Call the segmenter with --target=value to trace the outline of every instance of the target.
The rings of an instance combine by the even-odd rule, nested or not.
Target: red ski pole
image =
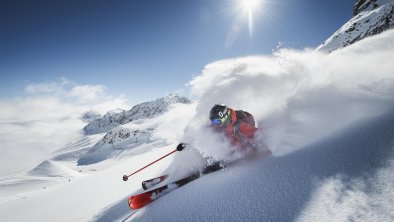
[[[186,144],[182,143],[180,143],[175,150],[174,150],[167,154],[152,162],[136,171],[128,175],[124,175],[123,178],[124,181],[127,181],[129,177],[139,172],[155,163],[176,152],[176,151],[180,151],[184,149],[186,146]]]

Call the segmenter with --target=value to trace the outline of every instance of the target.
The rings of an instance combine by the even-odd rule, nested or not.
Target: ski
[[[218,162],[216,163],[211,165],[205,168],[202,172],[198,172],[186,177],[176,181],[160,187],[140,194],[134,195],[128,198],[128,203],[130,208],[134,210],[137,209],[141,208],[147,205],[165,194],[170,192],[175,189],[185,185],[197,179],[203,175],[217,171],[222,169],[226,166]]]
[[[147,190],[153,187],[167,179],[169,175],[165,175],[155,178],[143,181],[142,184],[142,188],[145,190]]]

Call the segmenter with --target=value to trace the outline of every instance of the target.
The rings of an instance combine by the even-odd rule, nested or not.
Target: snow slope
[[[33,169],[28,172],[28,174],[34,176],[55,177],[74,177],[79,176],[81,175],[77,172],[72,170],[60,164],[53,161],[47,160],[45,160]]]

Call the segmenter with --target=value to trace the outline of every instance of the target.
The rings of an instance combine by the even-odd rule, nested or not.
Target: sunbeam
[[[256,14],[259,13],[259,9],[261,8],[263,1],[264,0],[241,0],[240,5],[242,5],[244,12],[246,15],[248,19],[248,27],[249,33],[252,38],[253,34],[253,30],[254,26],[253,14],[256,13]]]

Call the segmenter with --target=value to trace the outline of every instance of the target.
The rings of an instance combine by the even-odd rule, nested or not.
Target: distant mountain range
[[[117,110],[108,112],[103,116],[92,120],[84,129],[86,136],[97,134],[104,134],[98,142],[79,157],[77,161],[78,165],[87,165],[99,162],[112,157],[124,151],[132,149],[138,145],[149,142],[152,133],[158,125],[156,124],[133,124],[137,121],[141,123],[148,119],[151,119],[159,116],[168,111],[170,106],[176,104],[190,104],[191,102],[188,98],[180,96],[176,94],[171,94],[167,96],[153,101],[146,102],[136,105],[128,111],[122,110]],[[90,112],[88,117],[92,116]]]
[[[146,102],[133,106],[129,111],[121,110],[112,111],[108,112],[103,116],[95,119],[91,121],[88,125],[83,128],[84,132],[88,135],[107,132],[112,129],[118,126],[140,119],[146,119],[158,116],[168,110],[168,107],[173,104],[179,103],[188,104],[192,102],[188,98],[180,96],[176,94],[171,94],[165,97],[157,99],[154,101]],[[89,112],[88,117],[93,116]]]

